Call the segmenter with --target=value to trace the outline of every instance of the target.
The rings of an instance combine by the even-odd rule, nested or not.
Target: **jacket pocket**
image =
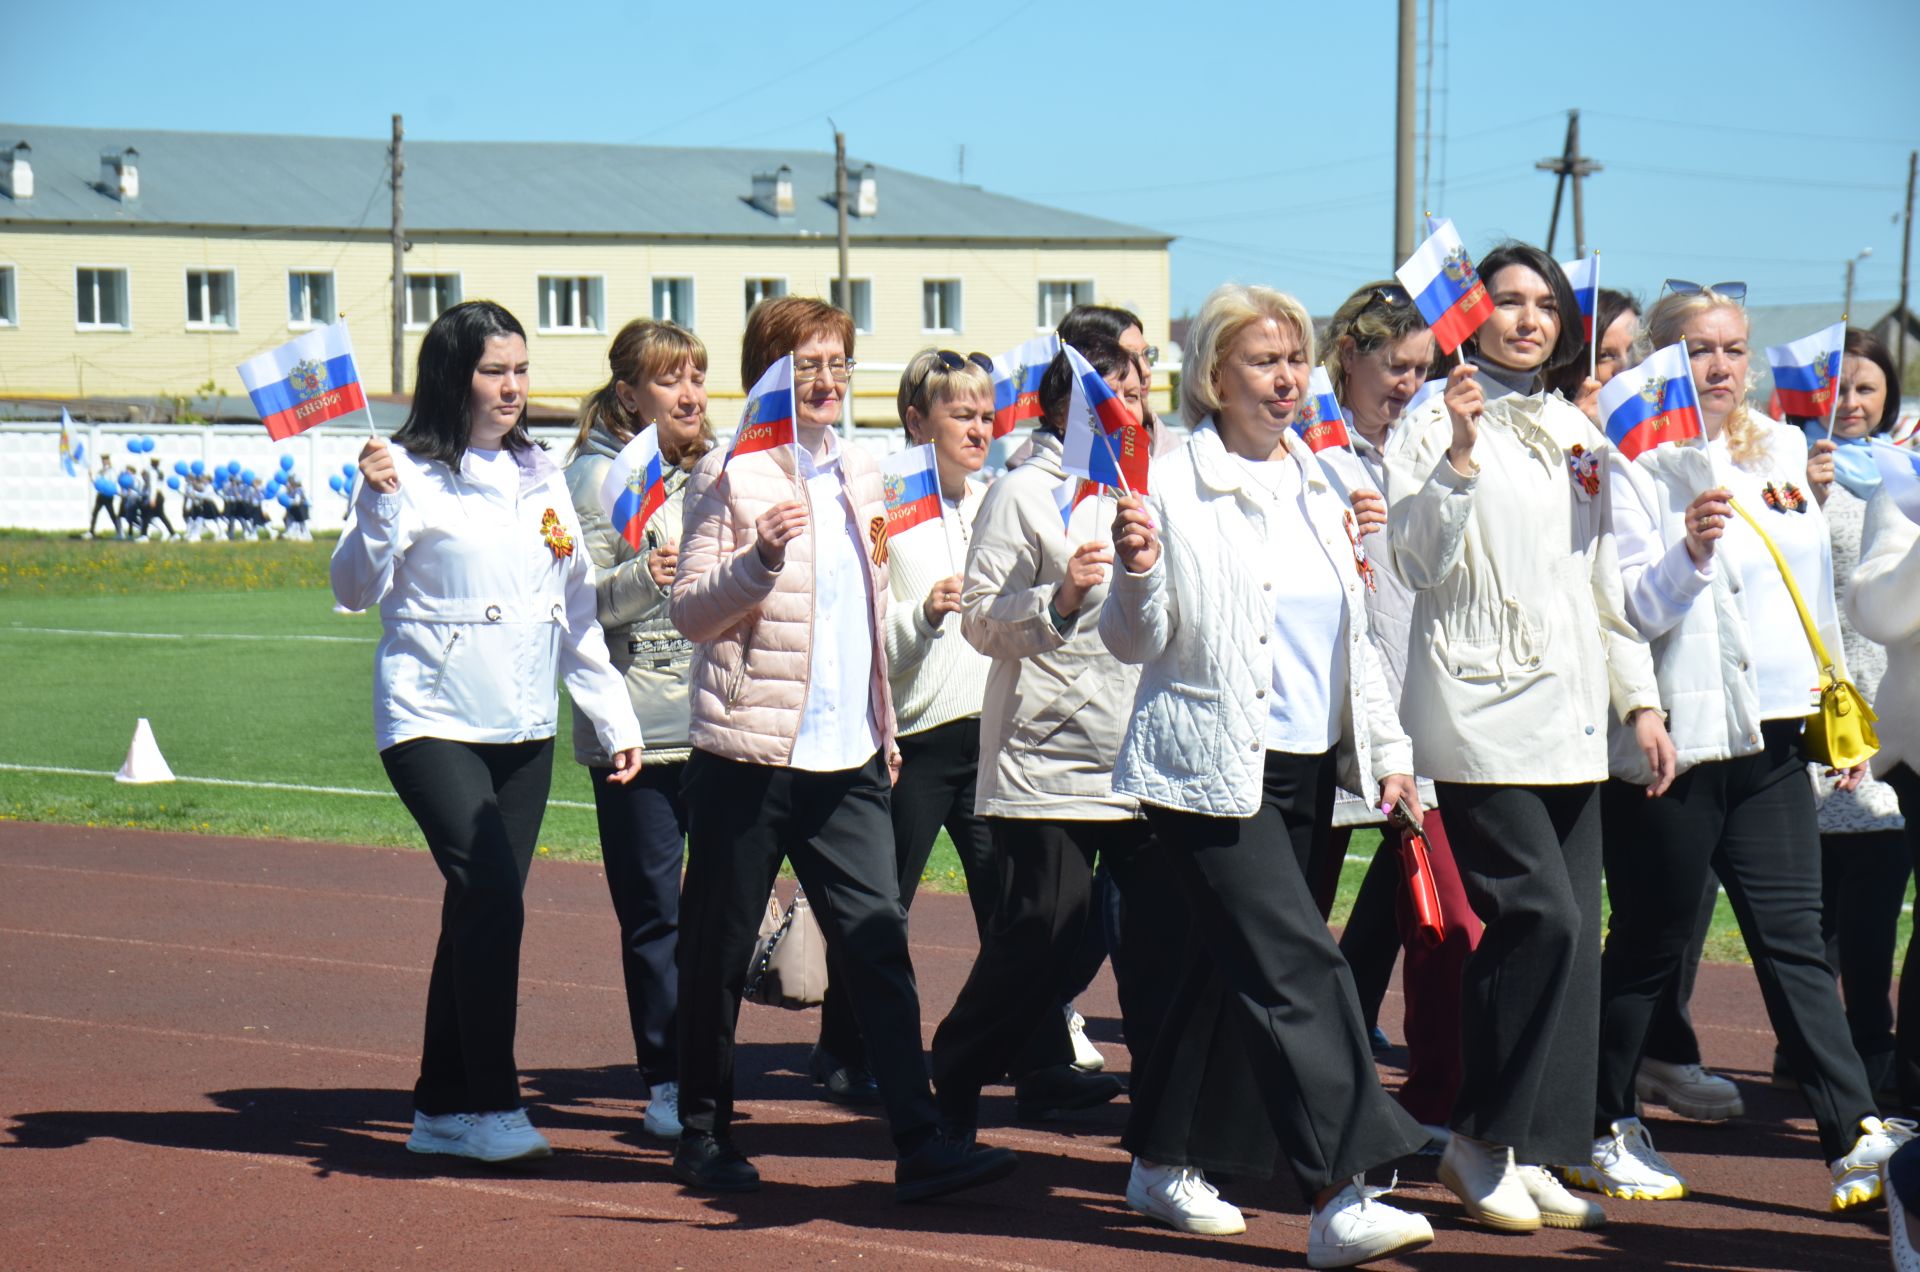
[[[745,688],[749,657],[752,645],[752,638],[757,627],[757,621],[749,620],[741,636],[738,662],[728,675],[724,704],[726,710],[731,712],[738,702]]]
[[[461,642],[463,633],[461,627],[455,626],[441,644],[438,661],[432,670],[425,691],[425,705],[436,706],[441,703],[448,670],[456,650]]]
[[[1150,768],[1167,776],[1191,778],[1214,772],[1218,765],[1216,740],[1219,732],[1223,697],[1221,689],[1170,681],[1141,704],[1138,726]]]
[[[1099,693],[1106,679],[1101,668],[1088,668],[1051,700],[1015,729],[1012,738],[1025,745],[1037,746],[1054,734]]]

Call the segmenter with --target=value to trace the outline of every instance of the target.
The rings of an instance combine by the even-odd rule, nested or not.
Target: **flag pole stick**
[[[1588,379],[1597,380],[1597,348],[1599,340],[1604,333],[1600,329],[1598,323],[1600,315],[1600,254],[1596,249],[1592,254],[1593,262],[1594,312],[1593,316],[1594,328],[1589,340],[1590,365]]]
[[[1826,431],[1826,439],[1831,441],[1837,420],[1837,412],[1840,395],[1840,378],[1844,368],[1844,356],[1845,334],[1848,315],[1843,313],[1841,324],[1843,330],[1840,348],[1836,352],[1837,363],[1835,367],[1832,388],[1833,401],[1830,407]]]

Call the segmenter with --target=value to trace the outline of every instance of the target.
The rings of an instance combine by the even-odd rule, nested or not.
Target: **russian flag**
[[[1570,282],[1581,314],[1587,341],[1591,344],[1595,338],[1595,326],[1598,302],[1599,280],[1599,262],[1597,253],[1573,262],[1563,262],[1560,266]]]
[[[1063,531],[1069,529],[1075,509],[1088,498],[1097,496],[1102,489],[1099,483],[1070,474],[1055,490],[1053,498],[1062,521]]]
[[[271,438],[282,440],[353,411],[367,408],[345,319],[307,333],[239,365],[237,372]]]
[[[1312,370],[1308,394],[1298,408],[1293,427],[1310,449],[1317,453],[1330,448],[1351,447],[1352,443],[1327,370],[1324,366],[1316,366]]]
[[[61,414],[61,429],[59,441],[61,463],[66,476],[86,476],[83,470],[84,454],[84,445],[78,442],[74,435],[75,425],[67,408],[63,406]]]
[[[1699,405],[1685,343],[1679,342],[1659,350],[1633,369],[1618,373],[1601,389],[1598,407],[1607,436],[1629,461],[1663,444],[1703,436]]]
[[[767,369],[749,392],[741,423],[731,443],[725,463],[739,456],[797,443],[794,415],[793,363],[790,354],[779,359]]]
[[[1073,372],[1072,394],[1066,424],[1061,465],[1064,471],[1141,495],[1148,494],[1149,444],[1145,429],[1102,377],[1072,345],[1062,345]]]
[[[1395,273],[1434,333],[1443,352],[1450,354],[1489,316],[1490,306],[1485,289],[1450,219],[1430,220],[1430,235]]]
[[[1920,452],[1875,439],[1869,439],[1872,453],[1881,474],[1883,488],[1910,520],[1920,524]]]
[[[1038,397],[1039,386],[1045,371],[1060,351],[1061,343],[1058,333],[1048,333],[1030,339],[993,359],[994,405],[993,437],[997,439],[1010,433],[1022,420],[1039,417],[1041,413]]]
[[[934,446],[925,443],[886,457],[882,462],[883,494],[889,540],[918,526],[942,519],[943,511]]]
[[[601,487],[601,503],[616,533],[637,552],[642,550],[648,521],[666,502],[663,460],[659,448],[657,427],[649,426],[641,430],[616,456]]]
[[[1846,325],[1842,322],[1784,345],[1767,347],[1766,353],[1773,375],[1778,405],[1786,415],[1814,419],[1827,417],[1835,401],[1835,386],[1841,369]]]

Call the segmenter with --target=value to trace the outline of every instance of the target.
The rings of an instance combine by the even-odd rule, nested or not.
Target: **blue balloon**
[[[168,487],[176,491],[181,490],[181,479],[177,476],[169,476],[166,483]]]
[[[119,486],[124,489],[130,489],[134,487],[135,483],[135,479],[132,473],[123,472],[119,475],[118,482]]]
[[[350,480],[355,472],[355,465],[351,462],[342,464],[341,469],[343,476]]]
[[[286,493],[282,493],[277,497],[277,501],[283,508],[290,507],[293,501],[291,496]]]
[[[250,486],[256,479],[254,471],[250,469],[245,469],[240,474],[242,481]]]
[[[193,476],[201,476],[205,474],[206,470],[206,466],[204,460],[193,460],[189,467]]]
[[[131,454],[141,454],[143,449],[142,439],[138,437],[131,437],[126,440],[126,450]]]
[[[181,476],[185,476],[190,472],[185,461],[176,461],[173,468],[175,474]]]
[[[157,443],[155,438],[149,435],[142,438],[142,448],[143,452],[148,453],[152,452],[156,447]]]
[[[96,477],[94,481],[94,487],[98,493],[105,495],[112,495],[116,488],[113,481],[105,477]]]
[[[291,471],[295,466],[295,459],[290,455],[283,455],[280,459],[279,466],[282,471]]]
[[[237,461],[230,460],[224,467],[229,475],[238,475],[242,470],[241,464]]]
[[[334,474],[329,477],[329,486],[335,493],[344,493],[346,489],[346,484],[343,477],[338,474]]]

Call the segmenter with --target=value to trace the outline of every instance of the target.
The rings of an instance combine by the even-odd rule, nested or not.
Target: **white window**
[[[652,281],[652,316],[657,320],[671,322],[689,330],[694,328],[694,280],[690,277],[655,277]]]
[[[186,320],[189,328],[231,330],[237,326],[234,305],[234,273],[229,270],[189,270],[186,275]]]
[[[306,327],[329,324],[337,319],[334,277],[331,272],[305,272],[293,271],[288,273],[288,322],[291,327]]]
[[[0,265],[0,326],[13,326],[18,324],[17,297],[15,275],[15,268],[10,265]]]
[[[422,328],[431,324],[442,312],[460,302],[461,296],[460,276],[456,274],[408,274],[406,278],[406,327]]]
[[[761,301],[783,297],[787,294],[787,280],[783,278],[747,278],[744,283],[744,310],[750,313]]]
[[[1038,285],[1037,327],[1052,331],[1073,307],[1093,303],[1093,284],[1091,280],[1074,280],[1070,281],[1041,281]]]
[[[128,277],[126,269],[81,267],[76,270],[76,324],[83,329],[128,329],[130,325],[128,297]]]
[[[598,276],[541,276],[538,281],[539,299],[539,331],[553,333],[596,333],[604,331],[604,280]]]
[[[836,277],[830,281],[831,304],[849,313],[853,320],[855,331],[859,334],[872,334],[873,328],[871,291],[871,279],[850,278],[851,305],[842,297],[840,280]]]
[[[956,332],[962,329],[961,281],[957,279],[930,279],[923,282],[923,330],[929,332]]]

